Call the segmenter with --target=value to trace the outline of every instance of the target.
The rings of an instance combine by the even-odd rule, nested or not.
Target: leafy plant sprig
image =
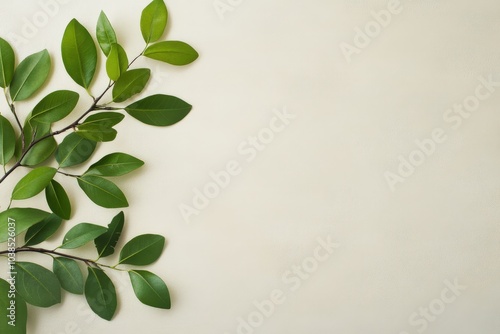
[[[73,179],[90,200],[99,206],[112,209],[128,207],[127,197],[109,177],[118,177],[134,171],[144,164],[142,160],[122,152],[111,153],[94,162],[80,175],[70,174],[67,168],[87,163],[101,143],[113,141],[118,133],[114,127],[126,117],[120,110],[143,123],[155,126],[170,126],[182,120],[193,108],[188,103],[174,96],[159,94],[146,97],[124,106],[120,104],[143,92],[151,76],[151,70],[147,68],[131,68],[138,58],[145,57],[178,66],[190,64],[198,58],[198,53],[188,44],[178,41],[159,41],[164,33],[168,18],[167,8],[163,0],[153,0],[141,13],[140,28],[145,44],[144,50],[130,61],[127,53],[119,43],[114,28],[103,11],[98,18],[96,29],[97,42],[106,59],[105,70],[110,82],[99,95],[94,96],[90,90],[99,60],[97,47],[89,31],[74,18],[64,30],[61,47],[62,61],[71,79],[84,89],[91,99],[90,106],[79,114],[76,120],[57,130],[52,129],[54,123],[59,122],[75,112],[80,96],[76,91],[57,90],[42,98],[23,120],[17,111],[18,103],[34,96],[48,79],[52,63],[49,51],[43,50],[27,57],[16,66],[15,52],[8,42],[0,38],[0,83],[15,124],[0,113],[0,163],[5,171],[0,178],[0,186],[16,169],[23,168],[28,171],[15,185],[12,190],[8,209],[0,213],[0,245],[6,246],[0,255],[8,259],[8,280],[0,279],[0,333],[26,333],[28,312],[27,304],[42,307],[49,307],[61,302],[61,290],[76,294],[83,294],[92,310],[103,319],[112,320],[117,307],[116,288],[105,271],[112,270],[127,271],[135,294],[142,303],[154,307],[168,309],[171,305],[168,288],[162,279],[149,271],[134,269],[124,269],[123,265],[134,266],[146,266],[156,261],[164,249],[165,237],[154,234],[142,234],[130,240],[121,248],[118,263],[111,264],[101,261],[114,253],[125,224],[125,215],[121,210],[106,227],[85,222],[74,225],[66,232],[60,245],[55,249],[38,247],[63,226],[63,220],[71,220],[72,213],[71,198],[56,177]],[[51,256],[53,265],[51,270],[32,262],[10,262],[13,254],[36,253]],[[43,191],[50,211],[29,207],[13,206],[19,201],[34,197]],[[91,242],[95,245],[97,259],[88,259],[69,253]],[[9,308],[14,302],[15,308],[14,326]],[[18,246],[14,243],[24,234],[23,246]],[[59,144],[54,137],[66,134]],[[87,275],[82,272],[82,266],[86,267]],[[112,99],[103,102],[109,94]]]

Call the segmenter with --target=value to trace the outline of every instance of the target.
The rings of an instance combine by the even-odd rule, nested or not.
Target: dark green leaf
[[[43,267],[37,264],[28,262],[16,262],[15,268],[17,272],[16,281],[16,287],[18,292],[27,303],[40,307],[49,307],[61,302],[61,286],[55,274]]]
[[[85,173],[85,175],[112,176],[119,176],[124,175],[133,171],[141,167],[144,163],[144,162],[130,155],[123,153],[113,153],[108,155],[107,155],[89,167],[89,168]]]
[[[180,66],[189,64],[195,61],[199,56],[196,50],[189,45],[183,42],[179,41],[164,41],[152,45],[147,48],[144,54],[146,57],[164,62],[173,65]]]
[[[96,142],[85,138],[75,133],[71,133],[65,137],[63,141],[59,146],[55,153],[56,160],[62,168],[74,166],[82,163],[88,160],[94,151],[96,147]]]
[[[0,165],[6,165],[11,159],[14,156],[16,143],[16,137],[13,126],[11,124],[6,118],[0,115]]]
[[[126,52],[123,47],[116,43],[111,45],[111,50],[107,59],[106,64],[106,69],[108,76],[112,81],[116,81],[120,78],[121,74],[127,70],[128,66],[128,58]]]
[[[167,9],[163,0],[153,0],[143,11],[141,17],[140,25],[142,34],[144,39],[147,44],[157,41],[163,34],[166,27],[167,22],[168,18],[168,13]]]
[[[163,250],[165,242],[165,238],[161,235],[145,234],[136,237],[129,241],[121,250],[119,264],[142,265],[147,265],[156,261],[160,256]]]
[[[6,281],[0,278],[0,333],[5,334],[27,334],[27,322],[28,312],[26,303],[19,294],[15,292],[15,286],[10,284]]]
[[[151,71],[148,69],[133,69],[135,70],[130,70],[122,74],[115,84],[112,93],[114,102],[122,102],[143,91],[150,78]]]
[[[53,272],[57,277],[60,283],[62,288],[71,293],[78,294],[83,294],[84,288],[84,279],[78,263],[74,260],[62,257],[55,257],[53,263]]]
[[[95,239],[95,245],[99,255],[99,257],[105,257],[113,254],[115,250],[115,247],[120,237],[124,224],[124,216],[123,212],[116,215],[108,226],[107,232]]]
[[[9,86],[12,80],[14,72],[15,66],[15,56],[14,51],[10,45],[6,40],[0,38],[0,87],[5,88]]]
[[[53,179],[45,189],[45,193],[47,202],[51,210],[57,215],[62,218],[67,220],[70,219],[71,213],[71,204],[68,196],[61,184],[54,180]]]
[[[143,304],[157,308],[170,309],[171,305],[170,295],[167,286],[161,278],[154,274],[148,271],[138,270],[131,270],[129,273],[130,279],[135,293],[137,297]]]
[[[0,213],[0,243],[6,242],[8,239],[8,237],[12,237],[16,236],[25,231],[32,226],[42,221],[48,217],[50,213],[41,210],[30,208],[12,208],[7,210]]]
[[[17,200],[27,199],[36,195],[46,188],[55,175],[57,171],[55,168],[47,167],[38,167],[30,172],[19,181],[15,187],[12,194],[12,199]]]
[[[91,308],[97,315],[106,320],[111,320],[116,311],[117,303],[116,291],[112,282],[102,269],[88,267],[88,276],[85,285],[85,296],[88,303]]]
[[[134,103],[125,108],[128,114],[146,124],[157,126],[167,126],[175,124],[184,118],[191,110],[192,106],[177,97],[165,95],[154,95],[145,98]]]
[[[93,40],[86,28],[75,19],[73,19],[68,25],[64,33],[62,44],[62,59],[67,72],[74,81],[79,85],[87,89],[89,88],[96,70],[97,60],[97,51]]]
[[[41,123],[54,123],[64,118],[70,114],[77,105],[79,98],[79,94],[75,92],[66,90],[60,90],[49,94],[38,103],[33,110],[31,116],[30,121],[34,120]]]
[[[30,227],[27,231],[25,237],[25,246],[31,246],[36,245],[46,240],[50,237],[58,230],[62,223],[62,218],[54,214],[50,214],[49,216],[40,222]]]
[[[106,56],[108,56],[110,52],[111,48],[111,44],[117,43],[117,40],[115,32],[105,13],[101,11],[98,21],[96,31],[97,39],[101,49]]]
[[[119,113],[113,112],[102,112],[88,117],[82,124],[78,126],[77,134],[81,136],[90,140],[101,142],[111,141],[115,139],[117,132],[112,127],[122,121],[125,115]]]
[[[35,144],[33,147],[26,155],[23,159],[22,164],[28,166],[35,166],[49,159],[57,148],[57,143],[53,136],[51,136]],[[24,127],[23,131],[25,136],[26,146],[34,139],[37,140],[49,134],[51,130],[49,123],[39,123],[32,120],[31,124],[27,122]],[[21,148],[21,138],[19,138],[16,147],[16,155],[20,156]],[[34,131],[36,135],[33,135]]]
[[[112,182],[101,177],[88,175],[89,176],[83,176],[78,178],[78,183],[80,187],[93,202],[98,205],[107,208],[116,208],[127,207],[128,203],[126,198],[122,191]]]
[[[50,56],[47,50],[43,50],[28,57],[21,62],[15,71],[10,87],[10,94],[13,101],[19,101],[27,99],[33,95],[45,82],[50,72],[51,64]]]
[[[64,237],[63,244],[58,248],[67,249],[72,249],[80,247],[93,240],[99,236],[107,232],[107,230],[105,227],[93,224],[85,223],[80,223],[69,230]]]

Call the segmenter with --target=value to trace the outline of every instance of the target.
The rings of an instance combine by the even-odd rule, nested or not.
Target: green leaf
[[[31,246],[36,245],[46,240],[50,237],[58,230],[62,223],[62,218],[55,214],[51,214],[46,218],[41,221],[42,222],[37,223],[29,228],[26,233],[25,238],[25,246]]]
[[[61,184],[54,180],[53,180],[46,186],[45,191],[46,199],[50,209],[57,215],[62,218],[67,220],[70,219],[71,213],[71,204],[68,196]]]
[[[88,267],[88,276],[85,285],[85,297],[91,309],[100,317],[108,321],[112,319],[117,307],[116,290],[112,282],[102,269]]]
[[[25,231],[32,226],[42,221],[48,217],[50,213],[41,210],[30,208],[12,208],[7,210],[0,213],[0,243],[6,242],[9,239],[7,238],[16,236]]]
[[[60,90],[49,94],[38,103],[33,110],[31,116],[30,121],[34,120],[41,123],[53,123],[63,119],[71,113],[77,105],[79,98],[79,94],[75,92],[66,90]]]
[[[11,124],[6,118],[0,115],[0,165],[6,165],[12,158],[14,156],[16,143],[16,137],[13,126]]]
[[[26,302],[24,301],[20,295],[13,290],[11,290],[11,285],[6,281],[0,278],[0,333],[5,334],[27,334],[27,320],[28,314]],[[12,285],[13,289],[16,288]]]
[[[87,89],[89,88],[96,70],[97,60],[97,51],[93,40],[86,28],[75,19],[73,19],[68,25],[64,33],[62,43],[62,59],[67,72],[74,81],[79,85]]]
[[[163,0],[153,0],[143,11],[141,16],[140,25],[141,31],[144,39],[147,44],[157,41],[163,34],[166,27],[167,22],[168,18],[168,12],[165,4]]]
[[[108,155],[107,155],[89,167],[89,168],[85,173],[85,175],[112,176],[119,176],[124,175],[133,171],[139,168],[144,165],[144,162],[130,155],[123,153],[113,153]]]
[[[189,45],[183,42],[179,41],[164,41],[152,45],[147,48],[144,54],[146,57],[164,62],[173,65],[180,66],[189,64],[193,62],[197,59],[199,55],[196,50]]]
[[[101,177],[89,175],[87,176],[78,177],[78,183],[80,187],[93,202],[98,205],[107,208],[116,208],[127,207],[128,203],[126,198],[122,191],[112,182]]]
[[[25,100],[32,96],[45,82],[50,72],[51,64],[50,56],[47,50],[44,50],[29,56],[21,62],[15,71],[10,87],[10,94],[13,101],[20,101]]]
[[[63,244],[58,248],[67,249],[72,249],[80,247],[93,240],[99,236],[107,232],[107,230],[105,227],[93,224],[85,223],[80,223],[69,230],[64,237]]]
[[[87,139],[99,142],[105,142],[114,140],[116,138],[117,132],[113,127],[124,119],[124,115],[119,113],[113,112],[102,112],[88,117],[82,124],[78,126],[77,134]]]
[[[53,272],[57,277],[60,283],[62,288],[71,293],[78,294],[83,294],[84,288],[84,280],[83,275],[77,262],[71,259],[62,257],[54,257],[53,264]]]
[[[0,87],[5,88],[9,86],[12,80],[14,72],[15,66],[15,56],[14,51],[10,44],[4,39],[0,38]]]
[[[111,46],[113,43],[117,43],[117,40],[115,32],[112,26],[105,13],[102,10],[98,19],[96,31],[97,39],[101,49],[106,56],[108,56],[111,50]]]
[[[35,145],[33,147],[26,155],[22,160],[22,164],[28,166],[34,166],[39,164],[45,161],[51,157],[57,147],[57,143],[53,136],[51,136],[41,141]],[[25,124],[23,132],[24,132],[25,136],[26,143],[30,143],[32,138],[36,140],[43,137],[51,132],[50,124],[46,123],[39,123],[34,121],[30,124]],[[17,152],[21,151],[21,141],[19,138]],[[33,135],[34,130],[36,132],[34,136]]]
[[[129,241],[121,250],[119,264],[142,265],[148,265],[156,261],[160,256],[163,250],[165,242],[165,238],[161,235],[145,234],[136,237]]]
[[[170,309],[171,305],[170,295],[167,286],[161,278],[154,274],[148,271],[138,270],[131,270],[129,273],[130,279],[136,296],[143,304],[157,308]]]
[[[15,187],[12,194],[12,199],[16,200],[20,200],[30,198],[36,195],[46,188],[55,175],[57,171],[55,168],[47,167],[38,167],[30,172],[19,181]]]
[[[121,74],[127,70],[128,66],[128,58],[126,52],[123,47],[116,43],[112,43],[111,50],[107,59],[106,64],[106,69],[108,76],[112,81],[116,81],[120,78]]]
[[[126,107],[125,109],[129,115],[146,124],[157,126],[167,126],[175,124],[184,118],[191,110],[192,106],[177,97],[165,95],[153,95],[138,101]]]
[[[148,82],[150,78],[151,72],[149,69],[134,69],[123,73],[114,85],[112,93],[113,97],[113,101],[118,103],[125,101],[133,96],[142,92]]]
[[[40,307],[49,307],[61,302],[61,287],[56,275],[47,269],[37,264],[28,262],[16,262],[17,277],[16,288],[19,293],[27,303]]]
[[[67,135],[59,146],[55,153],[56,160],[62,168],[74,166],[82,163],[88,160],[94,151],[96,147],[96,142],[85,138],[75,133],[71,133]]]
[[[113,254],[115,250],[115,247],[120,237],[124,224],[124,216],[123,212],[116,215],[108,226],[107,232],[96,238],[94,242],[99,255],[99,258],[108,256]]]

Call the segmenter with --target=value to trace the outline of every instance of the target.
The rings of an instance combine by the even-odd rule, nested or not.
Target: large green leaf
[[[125,101],[133,96],[142,92],[148,82],[150,78],[151,72],[149,69],[134,69],[126,72],[122,74],[115,84],[112,93],[113,97],[113,101],[118,103]]]
[[[173,65],[180,66],[189,64],[193,62],[197,59],[199,55],[196,50],[186,43],[179,41],[164,41],[149,46],[146,50],[144,54],[146,57],[164,62]]]
[[[96,70],[97,60],[97,51],[93,40],[86,28],[75,19],[73,19],[67,26],[63,36],[62,45],[62,59],[67,72],[74,81],[79,85],[87,89],[89,88]]]
[[[84,288],[84,280],[83,275],[78,264],[75,260],[67,258],[61,257],[54,257],[53,262],[53,272],[57,277],[60,283],[62,288],[69,292],[76,294],[83,294]]]
[[[123,229],[124,223],[124,215],[121,211],[120,213],[116,215],[108,226],[107,232],[96,238],[94,242],[99,255],[99,257],[105,257],[113,254],[115,250],[115,247],[121,235]]]
[[[171,305],[170,295],[167,286],[161,278],[154,274],[148,271],[138,270],[131,270],[129,273],[130,279],[136,296],[143,304],[157,308],[170,309]]]
[[[33,95],[45,82],[50,72],[51,64],[50,56],[47,50],[44,50],[29,56],[21,62],[15,71],[10,87],[10,94],[13,101],[19,101],[27,99]]]
[[[128,205],[127,199],[123,193],[115,184],[108,180],[101,177],[89,175],[87,176],[78,177],[78,183],[80,187],[93,202],[98,205],[107,208],[116,208],[127,207]]]
[[[57,171],[55,168],[49,167],[38,167],[30,172],[19,181],[14,188],[12,195],[12,199],[17,200],[27,199],[36,195],[46,188],[55,175]]]
[[[117,132],[113,127],[124,119],[124,115],[116,112],[102,112],[90,116],[81,124],[78,127],[77,134],[87,139],[99,142],[105,142],[114,140],[116,138]]]
[[[102,10],[98,19],[96,31],[97,39],[101,49],[106,56],[108,56],[111,50],[111,45],[117,42],[116,34],[110,22],[105,13]]]
[[[119,79],[122,73],[126,71],[128,67],[128,58],[126,52],[121,45],[116,43],[112,43],[111,50],[108,56],[106,63],[106,70],[109,78],[113,81],[115,81]]]
[[[74,166],[82,163],[88,160],[94,151],[96,147],[96,142],[85,138],[73,132],[66,136],[62,142],[59,146],[55,153],[56,160],[62,168]]]
[[[16,137],[13,126],[11,124],[6,118],[0,115],[0,165],[6,165],[11,159],[14,156],[16,144]]]
[[[64,118],[70,114],[77,105],[79,98],[79,94],[75,92],[66,90],[60,90],[49,94],[38,103],[33,110],[31,116],[30,121],[34,120],[43,123],[54,123]]]
[[[69,230],[64,237],[63,244],[58,248],[67,249],[72,249],[80,247],[93,240],[99,236],[107,232],[107,230],[105,227],[93,224],[85,223],[80,223]]]
[[[46,240],[50,237],[58,230],[62,223],[62,218],[55,214],[51,214],[40,222],[30,227],[27,231],[25,235],[25,246],[31,246],[36,245]]]
[[[40,210],[32,208],[12,208],[0,213],[0,243],[6,242],[8,239],[8,237],[12,237],[16,236],[25,231],[32,226],[42,221],[50,215],[50,213]]]
[[[166,27],[167,22],[168,18],[168,12],[165,4],[163,0],[153,0],[143,11],[141,16],[140,25],[141,31],[144,39],[147,44],[157,41],[163,34]]]
[[[140,121],[146,124],[157,126],[167,126],[175,124],[184,118],[191,110],[192,106],[177,97],[157,94],[157,95],[149,96],[130,105],[125,108],[128,114]]]
[[[35,166],[40,164],[48,159],[52,156],[54,152],[57,148],[57,143],[53,136],[51,136],[46,138],[34,145],[30,151],[26,155],[22,160],[22,164],[28,166]],[[24,126],[25,139],[29,142],[31,138],[37,140],[48,134],[51,130],[50,128],[50,124],[46,123],[36,123],[34,124]],[[35,134],[33,137],[33,130],[31,130],[31,126],[35,126]]]
[[[37,264],[28,262],[16,262],[16,268],[17,274],[16,279],[17,281],[16,288],[19,293],[27,303],[40,307],[49,307],[61,302],[61,287],[56,275],[47,269]]]
[[[0,333],[5,334],[27,334],[27,322],[28,312],[26,303],[19,294],[15,292],[15,286],[0,278]]]
[[[144,162],[130,155],[123,153],[113,153],[108,155],[107,155],[89,167],[89,168],[85,173],[85,175],[112,176],[119,176],[124,175],[133,171],[139,168],[144,165]]]
[[[10,44],[4,39],[0,38],[0,87],[5,88],[9,86],[12,80],[14,72],[15,66],[15,56],[14,51]]]
[[[85,297],[91,309],[100,317],[108,321],[112,319],[117,307],[117,303],[116,290],[112,282],[102,269],[88,267],[88,276],[85,285]]]
[[[163,250],[165,242],[165,238],[161,235],[149,234],[145,234],[136,237],[129,241],[122,249],[120,255],[119,264],[142,265],[147,265],[156,261],[160,256]]]
[[[45,189],[45,193],[47,202],[51,210],[57,215],[62,218],[67,220],[70,219],[71,213],[71,204],[68,196],[61,184],[52,179]]]

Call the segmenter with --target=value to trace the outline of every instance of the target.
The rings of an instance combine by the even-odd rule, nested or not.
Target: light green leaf
[[[116,81],[120,78],[121,74],[127,70],[128,66],[128,58],[126,52],[121,45],[115,43],[111,45],[111,50],[107,59],[106,64],[106,69],[108,76],[112,81]]]
[[[62,257],[54,257],[53,262],[53,272],[57,277],[60,283],[62,288],[71,293],[78,294],[83,294],[84,288],[84,280],[83,275],[77,262],[71,259]]]
[[[64,33],[62,43],[62,59],[67,72],[74,81],[79,85],[87,89],[89,88],[96,70],[97,60],[97,51],[93,40],[86,28],[75,19],[73,19],[68,25]]]
[[[148,265],[156,261],[160,256],[163,250],[165,242],[165,238],[161,235],[145,234],[136,237],[129,241],[121,250],[119,264],[142,265]]]
[[[78,183],[80,187],[93,202],[98,205],[107,208],[116,208],[127,207],[128,203],[126,198],[122,191],[112,182],[101,177],[89,175],[87,176],[78,177]]]
[[[135,69],[124,72],[116,82],[113,88],[113,101],[118,103],[125,101],[133,96],[142,92],[148,82],[150,78],[151,71],[148,69]]]
[[[89,168],[85,173],[85,175],[112,176],[119,176],[124,175],[133,171],[141,167],[144,163],[144,162],[130,155],[123,153],[113,153],[108,155],[107,155],[89,167]]]
[[[41,210],[30,208],[12,208],[7,210],[0,213],[0,243],[6,242],[8,239],[8,237],[13,237],[18,235],[25,231],[32,226],[42,221],[48,217],[50,213]]]
[[[87,139],[99,142],[105,142],[114,140],[116,137],[117,131],[111,128],[120,122],[124,119],[124,115],[119,113],[113,112],[102,112],[88,117],[82,124],[78,126],[77,134]]]
[[[172,65],[181,66],[189,64],[195,61],[199,56],[196,50],[189,45],[183,42],[179,41],[164,41],[149,46],[146,50],[144,54],[146,57],[164,62]]]
[[[64,237],[63,244],[58,248],[67,249],[72,249],[80,247],[93,240],[99,236],[107,232],[107,230],[105,227],[93,224],[85,223],[80,223],[69,230]]]
[[[125,108],[128,114],[140,121],[146,124],[157,126],[170,126],[182,120],[191,110],[192,106],[177,97],[165,95],[153,95],[138,101],[130,105]]]
[[[50,72],[51,64],[50,56],[47,50],[43,50],[28,57],[21,62],[15,71],[10,87],[10,94],[13,101],[20,101],[25,100],[32,96],[45,82]]]
[[[25,246],[31,246],[36,245],[46,240],[50,237],[58,230],[62,223],[62,218],[54,214],[50,214],[49,216],[40,222],[30,227],[27,231],[25,237]]]
[[[62,168],[74,166],[82,163],[88,160],[94,151],[96,147],[96,142],[85,138],[75,133],[71,133],[67,135],[59,146],[55,153],[56,160]]]
[[[5,334],[27,334],[27,322],[28,312],[26,303],[19,294],[12,290],[11,289],[11,285],[6,281],[0,278],[0,333]]]
[[[141,16],[140,25],[141,31],[144,39],[147,44],[157,41],[163,34],[166,27],[167,22],[168,18],[168,12],[165,4],[163,0],[153,0],[143,11]]]
[[[17,272],[16,281],[16,288],[19,293],[27,303],[40,307],[49,307],[61,302],[61,286],[55,274],[43,267],[37,264],[28,262],[16,262],[15,268]]]
[[[17,200],[27,199],[36,195],[46,188],[55,175],[57,171],[55,168],[47,167],[38,167],[30,172],[19,181],[15,187],[12,194],[12,199]]]
[[[102,269],[88,267],[88,276],[85,285],[85,297],[90,307],[97,315],[106,320],[111,320],[116,312],[117,304],[116,290],[112,282]]]
[[[15,56],[14,51],[10,44],[4,39],[0,38],[0,87],[5,88],[9,86],[12,80],[14,72],[15,66]]]
[[[66,90],[60,90],[49,94],[38,103],[33,110],[31,116],[30,121],[36,121],[42,123],[53,123],[63,119],[71,113],[77,105],[79,98],[79,94],[75,92]]]
[[[13,126],[11,124],[6,118],[0,115],[0,165],[6,165],[12,158],[14,156],[16,143],[16,137]]]
[[[136,296],[143,304],[157,308],[170,309],[171,305],[170,295],[167,286],[161,278],[154,274],[148,271],[138,270],[131,270],[129,273],[130,279]]]
[[[70,219],[71,213],[71,204],[68,196],[61,184],[52,179],[45,189],[45,193],[47,202],[51,210],[57,215],[62,218],[67,220]]]
[[[117,43],[117,40],[115,32],[110,22],[105,13],[102,10],[98,19],[96,31],[97,39],[101,49],[106,56],[108,56],[111,50],[111,46],[113,43]]]
[[[115,247],[121,235],[123,229],[124,223],[124,216],[123,212],[116,215],[108,226],[107,232],[96,238],[94,242],[99,255],[99,258],[108,256],[113,254],[115,250]]]
[[[51,157],[57,147],[57,143],[53,136],[51,136],[41,141],[34,146],[26,155],[22,160],[22,164],[28,166],[35,166],[45,161]],[[23,131],[25,135],[26,145],[30,142],[33,137],[36,140],[41,138],[51,132],[50,123],[39,123],[33,120],[32,123],[25,124]],[[21,148],[21,140],[19,138],[16,151],[19,155]],[[34,136],[33,135],[34,130],[36,132]]]

